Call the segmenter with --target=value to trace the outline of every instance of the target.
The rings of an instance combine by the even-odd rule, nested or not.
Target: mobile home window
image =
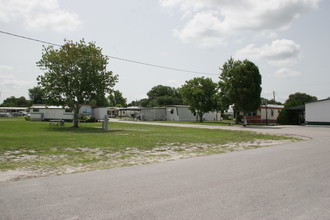
[[[247,114],[249,115],[247,116],[257,116],[257,112],[251,112]]]
[[[39,109],[33,109],[33,112],[39,112]]]

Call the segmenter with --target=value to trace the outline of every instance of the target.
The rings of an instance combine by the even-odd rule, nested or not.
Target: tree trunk
[[[203,122],[203,117],[204,113],[203,112],[199,112],[199,119],[202,124]]]
[[[73,127],[75,128],[79,128],[79,123],[78,119],[79,111],[80,108],[79,107],[75,109],[74,112],[74,122],[73,120],[74,124]]]

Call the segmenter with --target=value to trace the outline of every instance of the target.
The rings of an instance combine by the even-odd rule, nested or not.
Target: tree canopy
[[[273,99],[271,99],[261,98],[261,103],[263,104],[267,103],[268,104],[278,105],[282,105],[284,104],[280,102]]]
[[[151,107],[171,105],[175,105],[182,104],[182,102],[178,89],[172,87],[160,85],[156,85],[158,86],[155,86],[147,93],[148,97],[148,106]]]
[[[298,93],[296,93],[289,95],[288,99],[285,101],[284,105],[286,108],[295,106],[304,105],[306,103],[310,102],[317,101],[317,97],[304,93],[296,92]]]
[[[1,106],[6,107],[29,107],[31,104],[32,103],[28,100],[23,96],[22,96],[18,98],[17,98],[13,96],[6,98],[1,105]]]
[[[219,78],[220,78],[219,85],[220,91],[221,103],[225,106],[233,105],[236,112],[239,111],[246,113],[256,111],[260,107],[261,101],[260,95],[262,90],[261,86],[261,82],[262,82],[258,67],[252,62],[247,60],[241,61],[230,58],[227,62],[224,63],[221,69],[222,71]]]
[[[213,82],[210,78],[199,77],[188,81],[184,84],[180,90],[185,103],[189,105],[192,112],[197,112],[200,121],[203,122],[203,115],[208,112],[216,110],[217,106],[217,84]]]
[[[30,99],[33,105],[34,104],[45,104],[46,100],[45,101],[44,93],[43,89],[39,86],[35,86],[37,87],[34,87],[28,90]]]
[[[43,90],[48,104],[68,106],[74,112],[74,127],[78,127],[78,116],[80,107],[84,104],[89,104],[93,102],[100,106],[106,104],[106,94],[111,92],[113,87],[118,80],[118,76],[113,74],[111,71],[107,71],[108,57],[102,54],[102,50],[93,43],[86,43],[83,39],[78,42],[68,41],[58,49],[56,49],[52,46],[44,47],[42,54],[42,58],[37,62],[37,66],[46,72],[42,75],[38,76],[37,80],[39,85]]]
[[[117,107],[126,107],[127,105],[127,99],[123,97],[122,93],[118,90],[114,90],[116,91],[111,92],[109,96],[108,95],[109,104],[110,106]]]
[[[149,99],[147,98],[142,99],[133,101],[132,102],[127,105],[129,106],[137,106],[144,107],[148,107],[148,105]]]
[[[161,85],[158,85],[153,87],[149,90],[147,94],[148,98],[145,98],[140,100],[134,101],[129,104],[131,106],[154,107],[160,107],[170,105],[181,105],[184,103],[183,102],[179,89],[173,87]]]

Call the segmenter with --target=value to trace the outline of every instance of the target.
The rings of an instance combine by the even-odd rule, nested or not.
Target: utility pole
[[[268,105],[267,101],[267,99],[265,103],[266,111],[266,125],[268,125],[268,114],[267,103]]]
[[[275,98],[275,91],[273,91],[273,97],[274,103],[276,101]]]

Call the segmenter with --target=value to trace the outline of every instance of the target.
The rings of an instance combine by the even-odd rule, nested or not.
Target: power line
[[[61,45],[45,41],[32,38],[24,36],[11,33],[3,31],[0,30],[0,33],[16,37],[24,39],[33,41],[41,43],[43,43],[55,46],[63,46]]]
[[[149,66],[157,68],[161,68],[164,69],[177,71],[190,73],[206,75],[218,75],[213,73],[195,71],[182,69],[170,67],[159,65],[148,63],[123,58],[107,55],[107,57],[118,60],[128,62],[137,64],[142,65]],[[47,45],[57,46],[61,47],[63,45],[53,43],[51,42],[41,40],[21,35],[15,34],[9,32],[1,31],[0,29],[0,33],[16,37],[28,40],[33,41],[40,43],[49,44]]]
[[[180,69],[176,68],[169,67],[158,65],[147,63],[131,60],[123,58],[116,57],[112,56],[107,56],[110,58],[119,60],[133,63],[143,65],[159,68],[161,68],[171,70],[184,72],[191,73],[207,75],[216,75],[218,74],[210,73],[206,73],[200,72],[189,70]]]

